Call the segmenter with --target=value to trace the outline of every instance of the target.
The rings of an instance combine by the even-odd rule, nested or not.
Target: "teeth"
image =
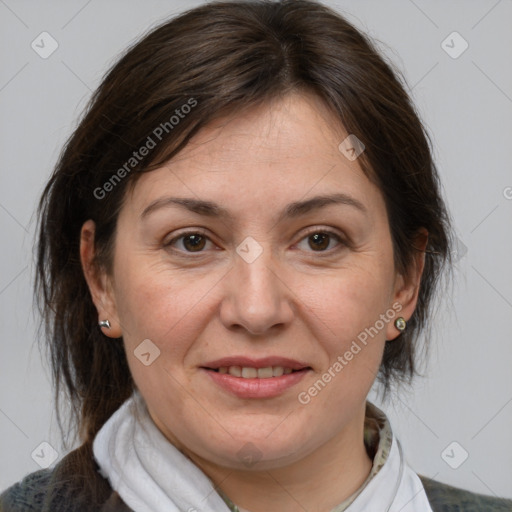
[[[273,376],[276,377],[282,376],[284,372],[284,369],[285,368],[277,366],[279,367],[273,367]]]
[[[236,377],[247,378],[258,378],[262,379],[274,377],[279,377],[283,375],[291,374],[293,370],[290,368],[286,368],[279,366],[260,368],[258,369],[250,367],[231,366],[229,367],[218,367],[218,373],[223,374],[228,374]]]
[[[244,367],[242,369],[242,377],[245,378],[257,378],[258,376],[258,370],[254,368]]]
[[[269,378],[273,377],[273,371],[272,367],[264,367],[266,368],[261,368],[257,370],[257,377],[261,379],[262,378]]]
[[[231,375],[237,377],[241,377],[242,375],[242,368],[238,366],[231,366],[230,368],[229,366],[228,373]]]

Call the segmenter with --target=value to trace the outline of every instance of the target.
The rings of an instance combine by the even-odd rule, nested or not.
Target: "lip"
[[[211,369],[201,368],[200,370],[208,375],[212,380],[216,384],[224,390],[240,398],[246,399],[251,398],[273,398],[283,393],[301,381],[312,368],[304,368],[294,372],[277,377],[265,378],[248,378],[236,377],[229,374],[221,374]]]
[[[204,363],[201,367],[205,369],[217,369],[221,367],[237,366],[246,367],[250,367],[258,369],[273,366],[280,366],[293,369],[291,370],[302,370],[311,366],[307,363],[287,358],[276,356],[267,356],[269,357],[255,359],[244,356],[231,356]]]

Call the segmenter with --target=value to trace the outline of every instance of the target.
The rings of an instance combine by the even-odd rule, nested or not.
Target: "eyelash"
[[[315,234],[323,234],[335,239],[338,243],[338,247],[334,249],[330,249],[322,251],[308,251],[322,255],[329,256],[343,248],[343,246],[348,246],[348,243],[337,233],[328,229],[313,228],[305,234],[298,243],[299,243],[311,236]],[[195,253],[191,251],[182,250],[173,248],[172,245],[177,241],[191,235],[200,235],[212,243],[213,243],[205,231],[204,231],[199,228],[181,233],[164,244],[165,247],[180,255],[186,254],[187,255],[193,255],[195,254],[200,255],[204,253],[204,249]],[[196,258],[200,256],[192,256]]]

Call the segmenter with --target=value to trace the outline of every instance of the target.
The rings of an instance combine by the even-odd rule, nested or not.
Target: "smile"
[[[214,370],[221,374],[228,374],[235,377],[249,379],[253,378],[264,379],[275,377],[279,377],[283,375],[290,374],[295,371],[299,371],[288,367],[278,366],[270,366],[261,368],[234,366],[224,366]]]

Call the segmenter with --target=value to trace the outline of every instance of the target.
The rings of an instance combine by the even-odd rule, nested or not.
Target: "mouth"
[[[247,379],[266,379],[274,377],[279,377],[304,370],[305,369],[311,369],[307,367],[299,369],[293,369],[289,367],[277,366],[271,366],[259,368],[233,365],[234,366],[224,366],[217,368],[204,368],[222,374],[227,374],[236,377]]]
[[[293,359],[275,356],[255,359],[243,356],[231,356],[211,361],[202,366],[203,369],[210,370],[221,374],[225,374],[240,378],[251,379],[257,378],[262,379],[277,377],[312,368],[306,363]]]
[[[277,396],[296,385],[313,368],[307,364],[293,359],[277,357],[268,357],[261,359],[253,359],[245,357],[229,357],[210,362],[200,367],[204,371],[212,378],[213,382],[225,390],[241,398],[269,398]]]

